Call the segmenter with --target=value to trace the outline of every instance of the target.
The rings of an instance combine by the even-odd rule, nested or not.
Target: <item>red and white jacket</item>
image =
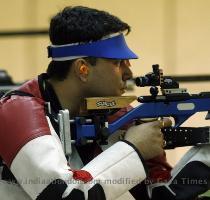
[[[68,161],[64,154],[60,140],[50,120],[45,111],[45,101],[40,91],[40,85],[37,79],[33,79],[22,86],[18,89],[31,94],[35,97],[14,95],[0,99],[0,155],[7,166],[16,178],[18,185],[9,185],[8,188],[13,187],[14,191],[17,191],[16,200],[22,191],[23,196],[19,199],[35,199],[39,200],[56,199],[56,200],[63,199],[92,200],[105,199],[110,200],[119,198],[128,191],[142,181],[147,177],[145,166],[140,154],[132,144],[124,141],[117,141],[116,138],[109,142],[113,144],[85,165],[81,160],[77,149],[73,146],[73,152]],[[148,165],[150,169],[149,174],[154,178],[169,176],[170,167],[166,162],[164,156],[150,161]],[[1,190],[5,186],[1,186],[5,181],[0,181],[0,196],[2,197]],[[10,200],[8,193],[6,198],[2,199]]]

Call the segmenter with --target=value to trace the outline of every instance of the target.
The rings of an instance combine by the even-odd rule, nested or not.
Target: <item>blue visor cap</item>
[[[86,57],[88,56],[101,58],[120,59],[137,59],[138,57],[136,54],[131,51],[127,45],[124,37],[123,34],[122,34],[109,38],[100,40],[93,42],[82,44],[77,44],[73,45],[71,44],[67,45],[53,46],[48,46],[48,57],[52,57],[53,60],[62,60],[62,61],[71,59],[69,58],[72,57]]]

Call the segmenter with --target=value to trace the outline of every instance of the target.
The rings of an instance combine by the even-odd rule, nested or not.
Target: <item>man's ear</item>
[[[87,62],[86,60],[85,62],[85,60],[81,58],[82,59],[79,59],[75,60],[74,65],[74,70],[76,75],[81,81],[86,82],[87,82],[87,80],[89,72],[89,66]]]

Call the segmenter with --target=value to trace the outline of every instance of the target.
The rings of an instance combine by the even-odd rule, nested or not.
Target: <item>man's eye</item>
[[[114,60],[113,64],[120,66],[119,65],[121,64],[122,60]]]

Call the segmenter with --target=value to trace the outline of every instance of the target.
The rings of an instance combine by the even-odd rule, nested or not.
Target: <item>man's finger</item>
[[[158,120],[152,123],[155,123],[155,126],[157,126],[161,129],[165,127],[168,127],[172,125],[172,121],[168,118],[163,118],[159,120]]]
[[[171,122],[170,118],[164,118],[161,120],[165,122],[163,124],[165,125],[162,127],[167,127],[172,126],[172,120]]]

